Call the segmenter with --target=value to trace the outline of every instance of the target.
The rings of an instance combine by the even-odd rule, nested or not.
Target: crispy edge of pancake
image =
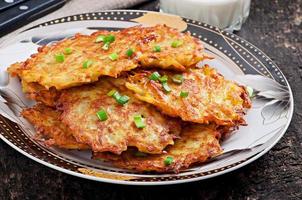
[[[71,133],[71,130],[61,122],[59,118],[61,113],[49,107],[42,104],[37,104],[31,108],[27,108],[22,111],[21,115],[25,118],[32,124],[33,124],[37,132],[35,138],[38,140],[43,141],[44,144],[48,146],[55,146],[66,149],[76,149],[81,150],[90,149],[87,145],[77,142]]]
[[[61,93],[62,92],[58,91],[54,88],[53,87],[48,90],[39,84],[37,83],[26,83],[25,81],[21,81],[22,87],[23,92],[25,93],[26,97],[32,100],[34,100],[38,102],[41,102],[46,105],[51,107],[55,107],[56,106],[56,102],[58,99]]]
[[[126,87],[136,93],[135,97],[154,105],[164,113],[173,117],[179,117],[183,120],[197,123],[206,124],[213,122],[219,125],[233,126],[246,125],[246,123],[243,117],[247,108],[251,108],[251,101],[245,88],[232,81],[227,80],[213,68],[212,68],[207,65],[203,66],[205,67],[192,69],[190,71],[184,72],[184,76],[193,76],[194,80],[189,79],[180,85],[176,84],[171,81],[171,76],[173,73],[169,71],[161,70],[162,74],[166,74],[170,75],[168,83],[173,92],[165,93],[160,82],[149,80],[149,76],[153,71],[136,70],[133,74],[135,75],[130,76],[126,84]],[[197,107],[193,105],[197,104],[201,104],[201,102],[196,100],[195,96],[190,96],[198,91],[203,90],[200,86],[193,87],[192,81],[197,79],[204,82],[198,83],[201,85],[206,85],[206,87],[212,87],[214,92],[221,89],[216,87],[218,86],[230,84],[235,89],[231,90],[229,88],[229,94],[223,94],[222,98],[228,98],[230,106],[226,107],[225,103],[218,104],[214,102],[205,102],[209,109],[204,110],[205,116],[196,117]],[[189,91],[189,97],[185,98],[181,98],[179,95],[180,91]],[[207,92],[208,98],[216,99],[214,97],[210,97],[216,94],[215,93]],[[221,114],[225,115],[224,119],[215,112],[217,107]],[[198,77],[201,72],[207,77],[202,79]],[[176,103],[179,102],[179,106],[173,106],[173,103]],[[233,103],[234,100],[238,100],[234,106]],[[193,91],[187,90],[189,87]],[[211,88],[206,88],[209,92]],[[226,102],[225,99],[222,101]]]
[[[20,72],[24,66],[25,64],[25,62],[17,62],[11,65],[7,68],[7,72],[13,77],[19,76]]]
[[[53,87],[48,89],[37,83],[33,82],[28,83],[23,80],[21,80],[21,84],[23,93],[25,93],[26,97],[32,100],[34,100],[38,102],[41,102],[46,105],[51,107],[55,107],[55,103],[58,98],[59,98],[60,92],[58,91],[54,88]],[[18,75],[17,71],[25,64],[23,62],[19,62],[12,65],[11,66],[8,70],[9,74],[13,77],[19,76]]]
[[[211,125],[206,125],[192,124],[182,129],[181,138],[176,140],[174,145],[167,147],[165,154],[155,155],[147,155],[137,154],[137,151],[132,149],[124,152],[119,156],[109,153],[94,153],[93,158],[107,161],[111,163],[115,166],[121,168],[133,170],[141,172],[150,171],[163,173],[164,172],[174,172],[178,173],[181,169],[182,170],[186,169],[194,164],[207,162],[206,161],[221,154],[222,150],[220,144],[219,145],[220,132],[216,130],[215,126]],[[170,165],[164,163],[167,157],[172,157],[173,161]]]
[[[123,79],[116,79],[107,77],[94,84],[70,89],[63,91],[58,101],[58,108],[62,111],[61,120],[65,124],[73,131],[73,135],[77,140],[90,146],[94,152],[100,152],[109,151],[119,155],[130,146],[134,146],[138,148],[143,152],[154,154],[159,154],[168,145],[173,145],[175,137],[178,137],[181,128],[178,119],[173,119],[162,114],[151,105],[135,98],[131,91],[125,88]],[[124,105],[119,105],[114,98],[106,94],[113,89],[116,89],[120,94],[130,96],[129,102]],[[146,127],[142,129],[137,128],[134,123],[133,118],[134,114],[142,114],[145,118]],[[103,121],[98,119],[96,114],[101,108],[106,110],[109,119]],[[85,111],[80,110],[85,108]],[[83,113],[82,115],[77,112]],[[123,135],[120,133],[126,133]]]
[[[17,75],[24,81],[29,83],[34,82],[38,83],[47,89],[53,87],[59,90],[76,86],[91,82],[95,82],[100,76],[105,75],[116,77],[123,71],[128,71],[134,68],[138,67],[139,63],[147,67],[154,66],[165,68],[180,70],[184,71],[187,67],[191,67],[202,60],[209,57],[203,53],[204,48],[200,40],[191,36],[189,33],[181,33],[174,29],[163,25],[159,25],[152,27],[132,27],[116,32],[111,33],[122,34],[125,38],[134,34],[139,42],[137,42],[136,46],[141,49],[133,59],[137,61],[136,66],[132,66],[133,63],[117,72],[113,70],[115,73],[111,75],[111,72],[100,74],[94,73],[88,69],[84,73],[80,69],[81,74],[75,78],[68,79],[69,74],[64,77],[58,76],[54,76],[49,80],[41,69],[39,74],[35,74],[34,66],[38,65],[35,60],[37,60],[48,54],[53,54],[52,50],[64,45],[67,41],[86,39],[91,37],[93,42],[96,36],[102,34],[108,34],[111,32],[105,31],[100,31],[87,35],[77,34],[72,38],[62,40],[51,46],[38,47],[38,53],[34,54],[23,63],[16,63],[10,66],[7,71],[13,76]],[[171,42],[173,39],[184,39],[183,45],[177,48],[172,48],[170,42],[167,47],[168,51],[153,52],[153,45],[152,41],[156,39],[157,36],[164,40],[166,39]],[[66,61],[62,63],[56,63],[56,65],[65,65]],[[185,48],[189,43],[192,48]],[[126,63],[129,59],[124,59]],[[55,69],[60,68],[55,65]],[[62,69],[67,66],[59,67]],[[146,46],[146,49],[140,48]],[[82,66],[82,62],[78,65]],[[125,46],[123,43],[121,46]]]

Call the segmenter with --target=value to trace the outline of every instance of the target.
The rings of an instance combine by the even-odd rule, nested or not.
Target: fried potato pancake
[[[23,80],[21,80],[22,91],[26,94],[27,98],[34,100],[38,102],[41,102],[46,105],[51,107],[55,107],[55,102],[58,98],[60,93],[53,87],[48,89],[37,83],[32,82],[28,83]],[[16,68],[19,68],[24,64],[19,62],[12,65]]]
[[[125,86],[136,93],[136,97],[142,100],[154,105],[166,114],[175,117],[180,116],[181,120],[207,124],[214,121],[217,125],[224,125],[233,126],[245,124],[243,117],[245,108],[250,108],[251,103],[245,88],[231,81],[225,80],[223,76],[219,74],[216,70],[206,65],[202,68],[192,69],[182,73],[183,80],[182,84],[172,82],[172,80],[175,73],[164,71],[159,72],[163,75],[168,75],[168,85],[171,89],[171,92],[167,93],[164,89],[162,83],[159,81],[150,80],[149,77],[155,71],[139,71],[130,76],[128,81]]]
[[[203,53],[203,47],[200,41],[186,33],[181,33],[176,30],[163,25],[158,25],[153,27],[134,27],[112,32],[102,30],[89,35],[76,34],[74,37],[65,39],[53,45],[38,48],[38,52],[22,63],[17,63],[12,65],[8,68],[8,72],[13,76],[19,76],[25,83],[37,83],[48,89],[52,87],[59,90],[97,81],[99,77],[105,75],[113,77],[117,77],[122,71],[129,71],[139,66],[150,67],[158,67],[166,69],[170,69],[183,70],[194,65],[206,57]],[[104,42],[96,42],[97,36],[107,36],[109,35],[115,36],[115,40],[111,42],[108,50],[103,50]],[[155,46],[158,46],[160,50],[154,50]],[[126,52],[131,49],[132,53]]]
[[[43,139],[45,144],[49,146],[57,146],[61,148],[68,149],[76,149],[80,150],[89,149],[88,145],[77,142],[71,133],[70,129],[60,121],[60,117],[61,113],[53,109],[42,104],[38,104],[33,107],[25,109],[22,111],[21,115],[25,118],[31,123],[33,124],[37,132],[36,139]]]
[[[26,94],[27,98],[34,100],[38,102],[41,102],[46,105],[51,107],[55,107],[56,100],[58,99],[60,95],[60,91],[58,91],[53,87],[52,86],[49,90],[42,86],[37,83],[26,83],[25,81],[21,81],[22,87],[23,92]]]
[[[188,68],[195,67],[196,64],[204,59],[211,58],[210,56],[204,53],[204,49],[203,45],[200,40],[191,36],[190,33],[182,33],[174,29],[164,25],[159,25],[147,28],[137,27],[131,29],[130,34],[137,34],[138,39],[137,40],[136,47],[139,51],[137,54],[137,59],[140,65],[144,67],[156,67],[164,69],[170,69],[182,71],[186,70]]]
[[[100,152],[109,151],[118,154],[126,150],[128,146],[137,147],[141,152],[152,153],[152,154],[161,153],[166,146],[175,144],[173,139],[180,133],[180,126],[178,122],[163,115],[159,112],[151,105],[135,98],[131,92],[125,88],[117,88],[116,85],[120,85],[125,83],[120,83],[123,79],[105,78],[93,85],[85,86],[63,90],[58,102],[63,112],[61,118],[63,122],[73,131],[74,136],[79,142],[89,144],[94,152]],[[111,96],[106,95],[112,90],[116,90],[122,95],[126,95],[131,98],[128,103],[121,105]],[[134,122],[134,115],[142,115],[144,119],[146,128],[137,128]],[[107,114],[108,119],[102,122],[98,117],[96,113],[100,110],[104,110]]]
[[[119,156],[109,153],[95,153],[93,157],[96,159],[101,159],[106,161],[110,161],[114,165],[123,168],[142,172],[144,171],[167,172],[173,171],[178,172],[183,169],[187,168],[193,164],[198,163],[202,163],[213,157],[220,155],[222,152],[218,138],[220,133],[215,130],[214,126],[209,125],[209,126],[202,125],[194,124],[182,129],[181,138],[176,140],[174,145],[166,148],[166,153],[158,155],[145,155],[140,153],[135,150],[128,150],[124,152]]]

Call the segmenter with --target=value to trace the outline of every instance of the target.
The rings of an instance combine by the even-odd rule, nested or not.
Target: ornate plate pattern
[[[255,160],[264,154],[275,145],[285,132],[290,122],[293,112],[293,96],[288,82],[277,66],[260,50],[248,42],[235,35],[206,24],[176,16],[144,11],[133,11],[113,10],[94,13],[88,13],[66,17],[46,22],[23,32],[3,46],[0,52],[0,58],[3,62],[0,71],[0,138],[22,154],[44,165],[69,174],[84,178],[105,182],[134,185],[152,185],[181,183],[205,179],[237,169]],[[112,167],[107,163],[91,160],[89,152],[69,151],[46,147],[31,138],[34,133],[32,127],[23,119],[19,115],[21,108],[33,103],[19,96],[18,81],[7,77],[5,70],[8,65],[14,62],[23,60],[35,51],[38,45],[45,45],[70,36],[77,32],[89,33],[98,29],[109,29],[114,30],[141,24],[146,25],[153,25],[159,22],[177,28],[181,31],[187,31],[204,42],[207,52],[217,58],[213,61],[207,62],[218,68],[220,72],[228,78],[238,81],[243,84],[252,86],[255,90],[255,96],[253,100],[253,109],[247,114],[247,121],[249,126],[240,128],[238,132],[222,143],[225,154],[205,165],[193,167],[178,174],[166,174],[138,173]],[[249,136],[254,132],[258,132],[245,141],[241,138],[242,134]]]

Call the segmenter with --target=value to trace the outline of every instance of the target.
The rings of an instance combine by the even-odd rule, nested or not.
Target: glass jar
[[[251,0],[160,0],[160,8],[161,12],[169,13],[174,14],[191,19],[199,21],[230,31],[239,30],[247,18],[249,14]]]

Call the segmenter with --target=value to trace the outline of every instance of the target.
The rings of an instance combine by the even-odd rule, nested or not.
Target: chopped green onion
[[[89,67],[93,64],[93,61],[91,60],[86,60],[85,62],[84,60],[83,67],[83,68],[87,69]]]
[[[166,93],[170,93],[171,92],[171,88],[168,86],[167,82],[163,82],[162,84],[163,88]]]
[[[65,48],[64,53],[68,55],[72,53],[72,49],[70,48]]]
[[[97,37],[95,41],[96,43],[103,42],[105,38],[105,36],[103,35],[101,35]]]
[[[129,100],[131,98],[125,95],[124,95],[119,98],[115,100],[120,104],[123,105],[127,103]]]
[[[127,56],[130,57],[132,56],[134,52],[133,49],[131,49],[131,48],[127,50],[126,53]]]
[[[121,98],[121,96],[117,90],[112,96],[116,101]]]
[[[161,77],[159,77],[159,81],[162,83],[167,82],[168,81],[168,77],[169,76],[165,75]]]
[[[180,84],[183,82],[183,75],[181,74],[177,74],[172,77],[172,81],[175,83]]]
[[[56,54],[55,57],[56,62],[60,63],[64,62],[65,58],[63,54]]]
[[[167,166],[172,164],[173,162],[173,157],[167,156],[169,157],[166,157],[165,161],[164,159],[164,164]]]
[[[120,95],[118,91],[114,89],[113,89],[107,93],[107,95],[113,97],[116,101],[118,103],[122,105],[126,104],[130,99],[131,98],[125,95],[121,96],[123,95]]]
[[[183,43],[184,42],[180,40],[176,40],[172,42],[171,45],[173,48],[176,48],[182,45]]]
[[[109,58],[113,61],[117,60],[118,59],[118,55],[115,53],[113,53],[109,55]]]
[[[146,157],[147,155],[148,154],[138,151],[133,154],[137,157]]]
[[[146,126],[144,122],[144,120],[141,115],[136,115],[133,117],[134,121],[134,122],[137,128],[144,128]]]
[[[110,46],[110,43],[105,43],[102,48],[104,50],[108,50]]]
[[[95,42],[99,43],[100,42],[104,42],[104,44],[102,48],[102,49],[107,50],[109,49],[111,43],[115,41],[115,37],[114,35],[110,35],[106,36],[100,35],[102,36],[98,36],[95,41]]]
[[[180,97],[184,98],[188,96],[189,92],[185,91],[181,91],[180,93]]]
[[[160,79],[159,78],[162,76],[156,71],[154,72],[150,75],[149,79],[152,80],[156,81]]]
[[[99,110],[96,114],[99,119],[99,120],[104,121],[108,119],[108,117],[106,111],[104,109],[100,109],[102,110]]]
[[[113,89],[107,93],[108,96],[112,96],[118,91],[114,89]]]
[[[102,35],[98,36],[95,40],[96,43],[103,42],[104,42],[104,44],[102,48],[102,49],[107,50],[109,49],[111,43],[115,41],[115,37],[114,35],[110,35],[104,36],[105,35]]]
[[[161,51],[161,47],[157,45],[158,46],[154,46],[154,50],[153,48],[154,52],[160,52]]]
[[[113,35],[107,35],[109,36],[105,36],[103,40],[104,43],[111,43],[115,41],[115,36]]]
[[[253,97],[253,92],[254,94],[253,88],[249,86],[247,86],[246,89],[248,93],[249,97]]]

